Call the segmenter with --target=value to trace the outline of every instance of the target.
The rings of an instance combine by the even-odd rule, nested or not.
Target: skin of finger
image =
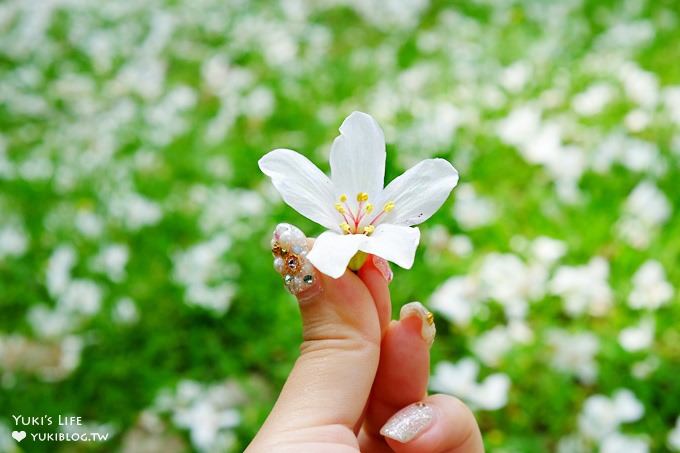
[[[296,438],[297,433],[312,432],[309,428],[320,427],[339,427],[337,437],[346,440],[348,432],[356,443],[352,430],[361,416],[370,392],[377,368],[379,357],[380,333],[378,317],[372,297],[363,282],[351,272],[347,272],[337,280],[320,274],[322,292],[300,305],[303,321],[303,342],[301,346],[301,354],[294,366],[269,417],[258,434],[255,443],[272,445],[271,438],[285,438],[286,442],[309,441],[314,439]]]
[[[367,436],[382,439],[379,431],[386,421],[395,413],[402,408],[414,402],[420,401],[426,396],[429,377],[430,356],[428,343],[421,337],[421,320],[417,317],[412,316],[399,321],[392,321],[382,341],[380,362],[369,401],[364,427],[364,431]]]
[[[458,399],[448,395],[433,395],[423,400],[427,405],[434,409],[435,415],[433,422],[427,429],[414,439],[406,443],[401,443],[392,439],[385,439],[395,453],[484,453],[484,448],[482,438],[476,419],[470,410]]]
[[[385,441],[382,437],[378,438],[379,437],[370,436],[364,431],[362,431],[359,436],[359,443],[360,447],[359,451],[363,453],[393,453],[392,449]]]
[[[362,267],[357,274],[367,287],[372,296],[376,306],[382,333],[385,333],[390,322],[392,309],[391,300],[388,284],[381,272],[375,266],[373,262],[372,256],[369,256]]]

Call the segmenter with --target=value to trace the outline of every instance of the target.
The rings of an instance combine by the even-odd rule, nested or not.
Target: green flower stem
[[[365,252],[359,251],[352,257],[348,265],[348,268],[353,271],[358,271],[364,264],[366,260],[368,255]]]

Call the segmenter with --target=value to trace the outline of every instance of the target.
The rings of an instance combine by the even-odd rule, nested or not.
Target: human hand
[[[371,255],[356,274],[348,270],[337,281],[316,272],[301,254],[296,254],[295,268],[302,277],[287,284],[298,297],[303,323],[303,341],[300,355],[271,413],[246,452],[250,453],[289,452],[300,453],[321,451],[325,453],[364,452],[434,453],[447,452],[483,453],[483,444],[477,423],[468,408],[457,399],[446,395],[427,396],[427,384],[429,376],[429,349],[434,337],[434,327],[430,313],[419,302],[403,306],[399,321],[391,321],[391,303],[388,285],[392,275],[387,262]],[[300,280],[305,275],[312,275],[310,284]],[[300,245],[312,246],[303,238]],[[290,256],[278,250],[284,259]]]

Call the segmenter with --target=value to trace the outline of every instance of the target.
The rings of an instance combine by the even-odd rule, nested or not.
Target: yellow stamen
[[[359,202],[363,202],[368,200],[368,194],[365,192],[361,192],[357,194],[357,201]]]
[[[392,201],[389,202],[384,205],[384,206],[383,210],[387,213],[388,213],[394,209],[395,205],[396,204]]]
[[[364,226],[363,230],[365,234],[369,235],[375,231],[375,226],[371,225],[366,225],[368,226]]]
[[[345,222],[344,222],[339,225],[342,230],[345,234],[349,234],[351,233],[351,229],[349,224]]]
[[[367,203],[365,207],[365,209],[366,213],[370,213],[372,212],[374,207],[373,206],[371,203]]]
[[[340,202],[339,202],[335,204],[335,208],[339,213],[343,214],[347,211],[345,209]]]
[[[339,199],[341,203],[342,201],[343,203],[347,201],[347,195],[343,194],[342,194]]]

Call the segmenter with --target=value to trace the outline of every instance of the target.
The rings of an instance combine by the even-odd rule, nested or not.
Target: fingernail
[[[417,316],[421,321],[421,336],[429,345],[433,344],[436,333],[436,327],[434,321],[434,315],[429,311],[419,302],[412,302],[402,306],[400,313],[400,321],[411,316]]]
[[[293,225],[282,223],[275,228],[271,242],[272,252],[274,256],[274,268],[283,277],[286,288],[302,302],[316,295],[321,289],[318,273],[306,257],[309,250],[307,239],[303,232]]]
[[[381,274],[385,280],[389,283],[393,280],[393,273],[387,260],[373,254],[372,256],[373,263],[375,267]]]
[[[406,407],[393,415],[381,429],[380,434],[384,436],[398,441],[404,443],[411,441],[430,425],[434,417],[434,410],[429,406],[421,402],[417,402]]]

